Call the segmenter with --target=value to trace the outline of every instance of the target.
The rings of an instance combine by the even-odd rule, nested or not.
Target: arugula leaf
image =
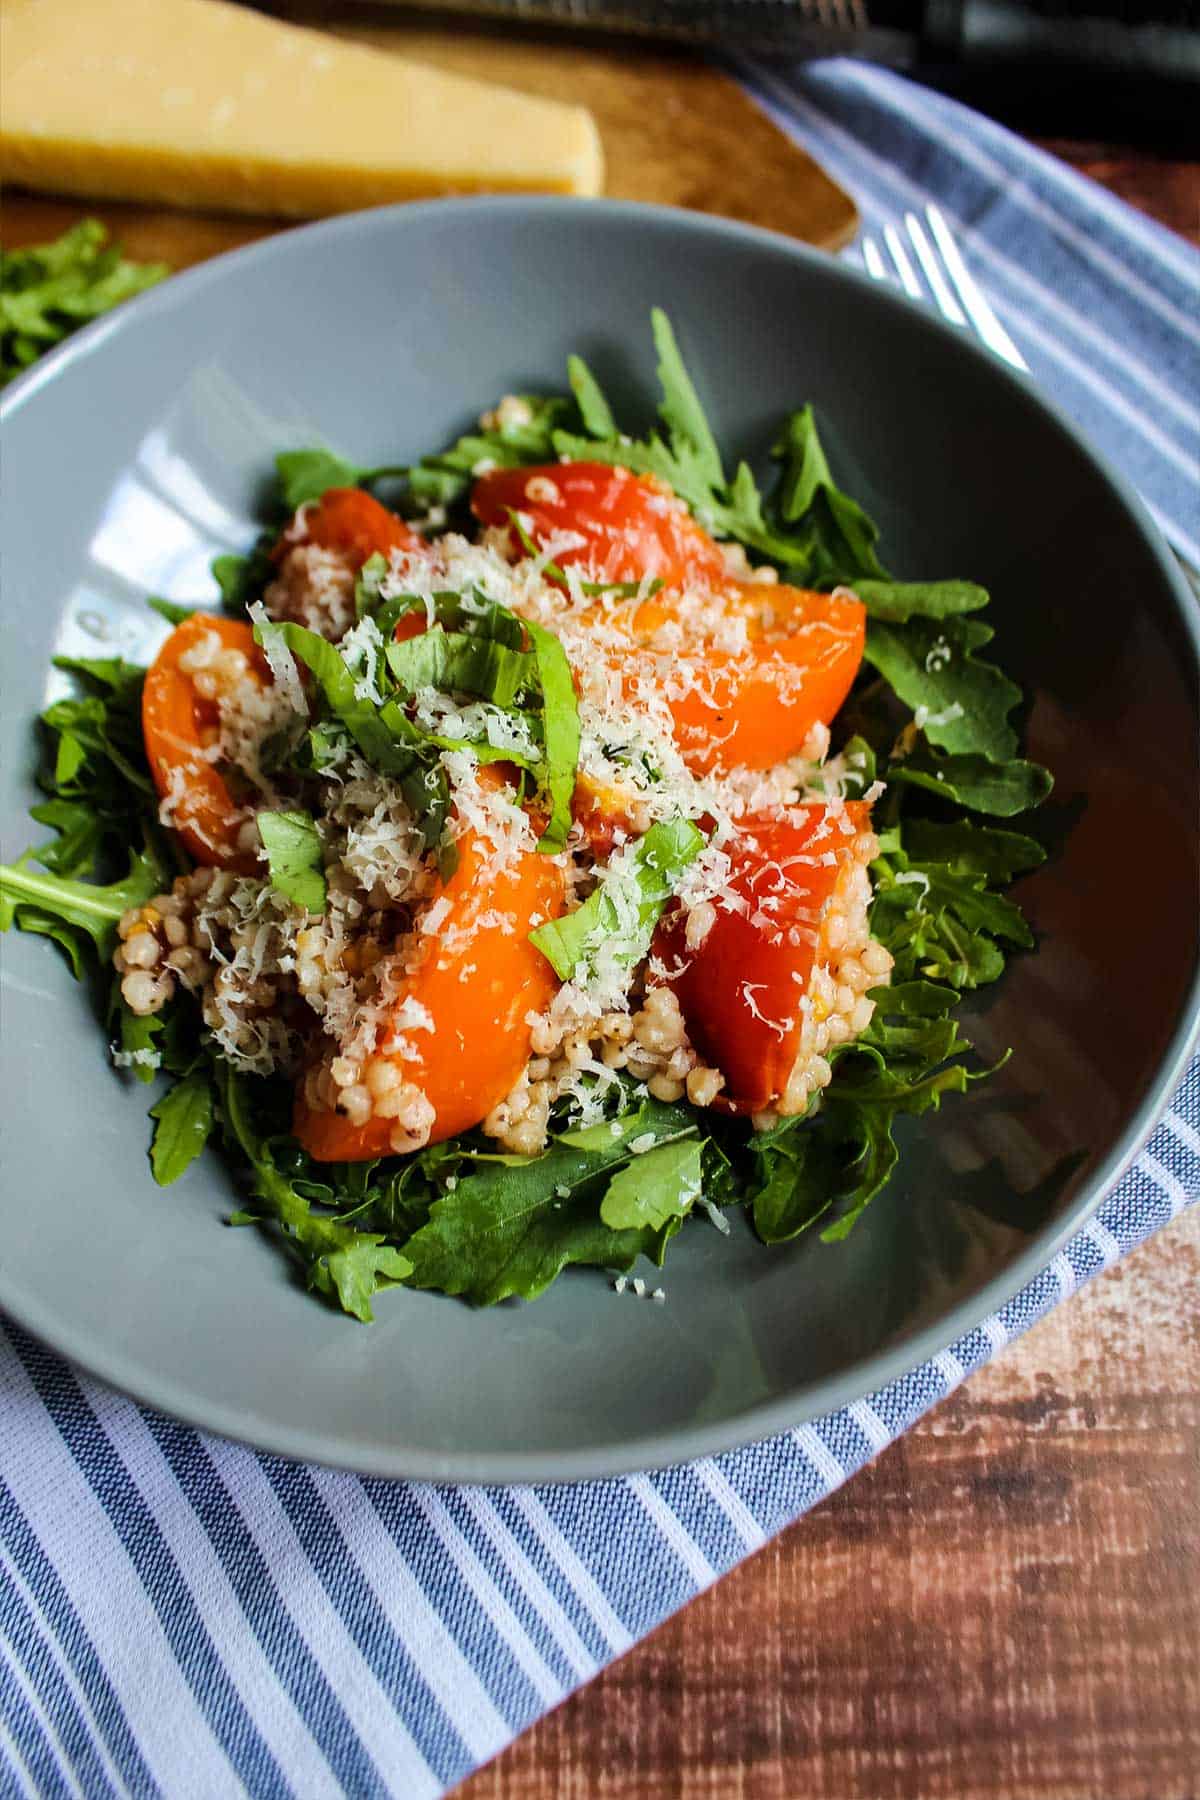
[[[607,400],[583,359],[577,355],[570,355],[567,362],[568,379],[578,407],[584,430],[594,437],[609,437],[617,435],[618,429],[616,421]]]
[[[668,429],[671,451],[681,463],[687,462],[694,469],[696,478],[715,491],[725,486],[725,478],[720,453],[688,372],[679,351],[669,319],[661,309],[653,308],[651,314],[652,332],[658,356],[657,370],[662,390],[660,413]]]
[[[121,995],[121,977],[114,972],[111,985],[108,1014],[110,1032],[115,1027],[119,1044],[112,1047],[114,1065],[128,1071],[134,1079],[144,1084],[152,1082],[164,1064],[164,1052],[159,1040],[163,1038],[167,1021],[163,1013],[140,1015],[133,1012]]]
[[[662,395],[659,412],[667,429],[666,441],[657,432],[640,441],[616,432],[611,409],[592,373],[578,357],[570,364],[571,385],[586,398],[582,434],[556,429],[552,447],[558,456],[623,466],[638,474],[652,473],[667,481],[705,526],[718,537],[733,538],[809,582],[829,585],[861,576],[887,577],[873,552],[878,529],[856,503],[835,486],[821,447],[810,407],[791,417],[775,453],[785,463],[778,494],[765,500],[747,464],[739,462],[731,482],[726,478],[717,445],[665,314],[656,308],[652,317]]]
[[[140,694],[146,671],[143,666],[129,663],[119,657],[85,658],[56,655],[52,660],[54,668],[71,673],[117,696],[128,698]]]
[[[311,814],[301,809],[261,811],[257,814],[257,823],[268,858],[271,885],[285,897],[315,916],[323,914],[326,907],[326,884],[323,869],[323,848],[320,836]]]
[[[733,484],[727,489],[713,489],[697,476],[694,457],[681,462],[655,432],[642,443],[622,436],[611,438],[592,438],[559,430],[554,433],[553,448],[556,456],[574,460],[595,461],[626,468],[636,474],[656,474],[669,483],[704,525],[718,537],[735,539],[789,568],[805,569],[812,549],[807,538],[782,534],[769,526],[764,515],[762,499],[746,464],[739,464]]]
[[[291,513],[305,503],[319,499],[330,487],[358,487],[367,472],[324,448],[310,448],[277,453],[275,463],[280,494],[286,510]]]
[[[520,395],[532,414],[529,423],[502,423],[492,430],[479,429],[463,436],[445,450],[407,469],[409,491],[415,499],[430,505],[448,505],[462,498],[471,489],[477,465],[512,467],[541,464],[554,459],[553,433],[572,412],[571,403],[562,396],[544,397]]]
[[[64,792],[94,784],[97,778],[96,762],[107,761],[125,782],[150,794],[154,786],[144,766],[144,756],[139,745],[130,742],[128,747],[114,734],[114,710],[100,696],[90,695],[52,703],[41,715],[43,723],[58,736],[54,776],[56,786]]]
[[[1045,862],[1046,852],[1037,841],[1025,835],[993,827],[976,825],[965,819],[942,823],[920,818],[905,820],[903,836],[905,850],[920,865],[944,863],[952,874],[965,877],[981,876],[990,882],[1004,884]]]
[[[826,583],[858,575],[886,579],[886,573],[874,552],[879,530],[859,504],[837,487],[821,444],[812,407],[810,403],[790,416],[772,453],[783,465],[776,505],[783,520],[791,524],[806,521],[816,538],[807,563],[811,577]]]
[[[943,981],[958,989],[977,987],[997,979],[1004,966],[1004,957],[995,940],[1030,948],[1034,938],[1018,907],[986,886],[987,874],[969,868],[959,875],[947,862],[919,862],[911,858],[895,833],[881,838],[881,853],[872,867],[875,894],[871,932],[893,953],[897,982],[920,977]]]
[[[614,1171],[632,1159],[631,1142],[650,1134],[659,1145],[696,1136],[690,1111],[649,1100],[632,1113],[584,1149],[561,1138],[538,1157],[518,1161],[477,1159],[474,1170],[432,1204],[428,1221],[406,1242],[405,1253],[414,1266],[410,1285],[463,1295],[476,1304],[489,1305],[508,1297],[536,1298],[570,1262],[627,1270],[641,1253],[661,1265],[667,1242],[682,1221],[675,1215],[661,1223],[614,1230],[601,1219],[597,1199]]]
[[[279,489],[286,510],[292,514],[300,506],[319,499],[331,488],[366,487],[386,478],[404,476],[407,472],[406,464],[365,468],[353,464],[325,448],[317,447],[278,453],[275,460]]]
[[[132,857],[127,875],[114,883],[102,885],[68,879],[52,874],[38,874],[22,859],[10,865],[0,865],[0,932],[15,922],[21,929],[38,931],[52,936],[68,950],[77,976],[80,972],[76,933],[82,933],[91,941],[101,961],[107,961],[115,947],[117,922],[127,909],[145,904],[170,879],[154,851],[150,847]]]
[[[276,572],[269,551],[274,537],[268,533],[246,554],[227,553],[217,556],[209,566],[220,590],[223,610],[234,616],[242,616],[261,596]]]
[[[757,1170],[757,1186],[749,1197],[756,1231],[768,1245],[790,1240],[832,1212],[837,1215],[821,1234],[823,1243],[846,1238],[865,1208],[889,1180],[899,1156],[892,1129],[900,1113],[917,1114],[939,1107],[945,1092],[964,1092],[971,1077],[959,1062],[912,1081],[879,1067],[879,1058],[861,1053],[839,1061],[834,1083],[826,1089],[817,1116],[750,1139],[749,1150]],[[842,1074],[846,1061],[853,1060],[854,1071]]]
[[[406,1279],[413,1265],[379,1233],[361,1231],[335,1217],[314,1213],[309,1201],[277,1167],[270,1140],[262,1138],[255,1127],[246,1078],[221,1059],[214,1064],[226,1142],[249,1164],[252,1210],[234,1215],[231,1222],[275,1225],[304,1268],[308,1287],[341,1305],[343,1310],[364,1322],[372,1321],[371,1299],[376,1292]]]
[[[114,821],[100,812],[91,800],[53,798],[30,809],[31,818],[54,829],[59,836],[27,852],[52,873],[69,878],[77,878],[92,873],[101,848],[113,829]]]
[[[1012,817],[1040,805],[1052,790],[1053,776],[1038,763],[1015,758],[997,765],[981,755],[941,756],[929,751],[916,753],[887,769],[887,781],[917,786],[977,812],[999,817]]]
[[[195,607],[178,604],[160,596],[151,595],[146,598],[147,606],[165,620],[170,626],[175,627],[185,622],[199,610]]]
[[[146,670],[117,658],[90,659],[55,657],[55,666],[76,676],[89,691],[54,702],[40,715],[43,726],[58,739],[53,781],[62,796],[76,796],[102,786],[109,789],[114,771],[123,783],[150,796],[154,791],[145,758],[141,724],[141,692]]]
[[[203,1149],[211,1134],[215,1122],[213,1088],[209,1072],[203,1069],[178,1081],[149,1111],[156,1124],[150,1154],[154,1179],[159,1186],[166,1186],[178,1179]]]
[[[0,250],[0,387],[8,383],[44,353],[81,326],[161,280],[169,272],[166,264],[138,263],[124,258],[117,243],[109,245],[107,229],[96,219],[82,220],[52,243],[11,251]]]
[[[1007,717],[1021,697],[1020,689],[994,665],[980,660],[973,653],[995,636],[991,627],[980,621],[954,616],[936,622],[914,617],[901,627],[872,618],[868,626],[864,656],[885,678],[897,696],[917,713],[918,724],[930,742],[953,754],[984,756],[994,763],[1004,763],[1017,753],[1017,737]]]
[[[839,1215],[820,1235],[824,1243],[844,1240],[871,1199],[881,1190],[895,1168],[899,1152],[892,1133],[895,1120],[900,1114],[917,1115],[940,1109],[941,1099],[946,1093],[964,1093],[973,1078],[961,1063],[952,1064],[912,1083],[882,1067],[857,1079],[843,1075],[841,1059],[834,1083],[825,1091],[824,1108],[830,1116],[831,1136],[840,1142],[845,1167],[840,1186],[830,1197],[830,1205]],[[867,1068],[866,1058],[856,1059],[856,1066]]]
[[[804,1131],[796,1121],[789,1121],[785,1127],[751,1138],[748,1149],[756,1175],[747,1198],[756,1232],[765,1244],[775,1244],[791,1240],[816,1221],[832,1204],[834,1159],[830,1142],[823,1129]]]
[[[649,1228],[658,1230],[672,1220],[684,1218],[702,1191],[702,1144],[696,1138],[659,1145],[632,1160],[611,1180],[600,1206],[601,1221],[614,1230]]]
[[[916,616],[939,620],[980,610],[988,605],[989,597],[986,590],[974,583],[955,579],[932,582],[909,582],[856,579],[850,584],[872,619],[894,623],[904,623]]]
[[[628,851],[612,858],[594,892],[573,912],[539,926],[528,935],[564,981],[586,979],[603,959],[606,968],[633,968],[648,952],[655,926],[681,875],[704,847],[705,837],[690,820],[679,818],[655,823]]]
[[[868,1031],[857,1040],[857,1045],[877,1049],[888,1069],[917,1077],[971,1047],[968,1041],[959,1035],[957,1024],[950,1015],[959,1000],[955,989],[928,980],[911,980],[872,991],[877,1008]]]

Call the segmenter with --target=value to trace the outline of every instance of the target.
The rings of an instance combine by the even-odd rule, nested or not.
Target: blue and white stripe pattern
[[[155,1416],[77,1374],[14,1328],[0,1334],[0,1795],[271,1796],[438,1796],[612,1658],[834,1487],[1076,1286],[1200,1198],[1200,1058],[1141,1157],[1089,1225],[1021,1295],[931,1363],[839,1414],[749,1449],[663,1473],[569,1488],[469,1490],[367,1480],[261,1456]],[[838,61],[788,73],[745,64],[739,72],[787,129],[810,146],[856,195],[872,231],[910,206],[935,198],[962,237],[969,260],[1043,384],[1147,494],[1170,533],[1196,561],[1198,258],[1168,236],[991,125],[890,75]]]
[[[791,71],[757,61],[740,61],[736,73],[781,127],[804,144],[859,203],[864,230],[878,237],[883,226],[932,199],[939,204],[975,275],[1029,364],[1034,378],[1096,444],[1108,451],[1149,504],[1161,528],[1194,566],[1200,566],[1200,508],[1196,497],[1200,456],[1200,259],[1188,245],[1064,165],[975,113],[873,65],[838,59]]]

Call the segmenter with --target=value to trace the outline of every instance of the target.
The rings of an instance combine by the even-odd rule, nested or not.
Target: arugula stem
[[[124,894],[118,899],[104,897],[106,890],[91,884],[68,881],[49,875],[40,875],[19,864],[0,865],[0,888],[8,890],[18,904],[23,899],[36,903],[42,900],[50,905],[65,901],[75,910],[90,912],[104,920],[118,920],[128,908],[129,900]]]

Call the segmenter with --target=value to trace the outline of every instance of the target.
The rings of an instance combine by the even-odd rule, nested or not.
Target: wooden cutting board
[[[858,222],[854,203],[809,156],[788,140],[734,81],[699,56],[683,51],[578,42],[570,37],[463,25],[435,28],[366,8],[291,5],[286,14],[302,23],[327,26],[344,36],[449,69],[591,107],[605,144],[608,196],[678,205],[766,226],[832,251],[852,238]],[[164,260],[177,269],[285,228],[290,221],[186,213],[158,207],[56,199],[9,190],[0,205],[0,240],[10,248],[51,238],[86,213],[104,219],[134,258]]]
[[[735,81],[703,58],[682,50],[580,42],[565,35],[536,37],[502,28],[431,29],[411,24],[379,24],[380,13],[358,8],[345,35],[459,72],[590,107],[599,127],[606,156],[606,195],[682,206],[775,229],[832,250],[848,242],[858,226],[854,202],[805,151],[792,143]]]

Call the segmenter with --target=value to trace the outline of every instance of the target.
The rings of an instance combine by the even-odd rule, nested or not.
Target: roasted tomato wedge
[[[249,815],[238,805],[210,756],[218,737],[220,699],[242,681],[268,687],[272,674],[254,642],[252,627],[243,621],[202,613],[183,622],[168,637],[148,671],[143,687],[142,724],[147,757],[157,790],[167,804],[170,821],[195,861],[251,873],[258,866],[253,852],[238,849],[238,835]]]
[[[696,949],[687,947],[687,922],[677,914],[664,920],[656,937],[655,954],[679,1001],[692,1042],[703,1057],[726,1077],[722,1103],[739,1112],[757,1113],[769,1108],[786,1115],[803,1111],[813,1090],[830,1079],[824,1050],[867,1028],[873,1009],[866,990],[886,981],[892,962],[887,952],[869,940],[867,921],[870,892],[866,866],[877,848],[865,803],[816,802],[745,820],[731,848],[732,866],[726,893],[714,903],[714,920]]]
[[[750,581],[727,585],[697,608],[687,596],[657,595],[637,608],[633,621],[634,640],[663,657],[662,679],[674,719],[678,744],[690,768],[701,775],[736,767],[767,768],[800,750],[816,725],[829,725],[844,701],[861,663],[865,632],[865,609],[857,599]],[[675,636],[698,645],[690,658],[670,648]]]
[[[531,1030],[527,1016],[545,1009],[559,984],[550,965],[527,938],[534,923],[561,913],[565,896],[564,876],[553,860],[532,850],[497,877],[487,869],[492,846],[471,831],[459,840],[458,869],[428,905],[439,907],[439,924],[427,937],[424,957],[393,994],[393,1031],[381,1030],[377,1051],[364,1065],[355,1084],[358,1111],[370,1100],[371,1115],[358,1124],[343,1110],[322,1110],[311,1103],[312,1072],[297,1097],[292,1129],[304,1148],[319,1161],[362,1160],[406,1149],[406,1119],[419,1125],[418,1139],[433,1115],[428,1141],[439,1142],[477,1125],[515,1086],[530,1056]]]
[[[568,533],[583,541],[554,551],[559,566],[582,566],[596,580],[619,582],[654,576],[671,586],[707,579],[717,581],[727,574],[726,556],[666,485],[653,476],[635,476],[625,470],[598,463],[575,462],[488,472],[475,483],[471,506],[483,525],[506,526],[514,510],[529,519],[529,535],[540,545]],[[513,554],[520,551],[520,539],[513,533]]]
[[[567,532],[583,541],[554,553],[560,565],[581,564],[600,580],[631,580],[657,575],[667,586],[645,601],[605,606],[605,654],[612,656],[612,635],[618,630],[631,644],[631,679],[650,673],[668,697],[681,750],[693,771],[703,774],[739,766],[766,768],[801,749],[815,725],[829,723],[844,701],[862,660],[866,613],[859,600],[736,577],[723,550],[661,483],[598,464],[568,463],[541,468],[493,471],[476,483],[472,505],[487,524],[504,524],[514,509],[529,519],[529,536],[540,546]]]
[[[424,541],[403,521],[365,491],[357,488],[330,488],[314,504],[301,509],[296,520],[275,545],[272,556],[278,562],[299,545],[308,544],[344,554],[356,572],[375,554],[389,555],[394,550],[414,551],[424,548]]]

